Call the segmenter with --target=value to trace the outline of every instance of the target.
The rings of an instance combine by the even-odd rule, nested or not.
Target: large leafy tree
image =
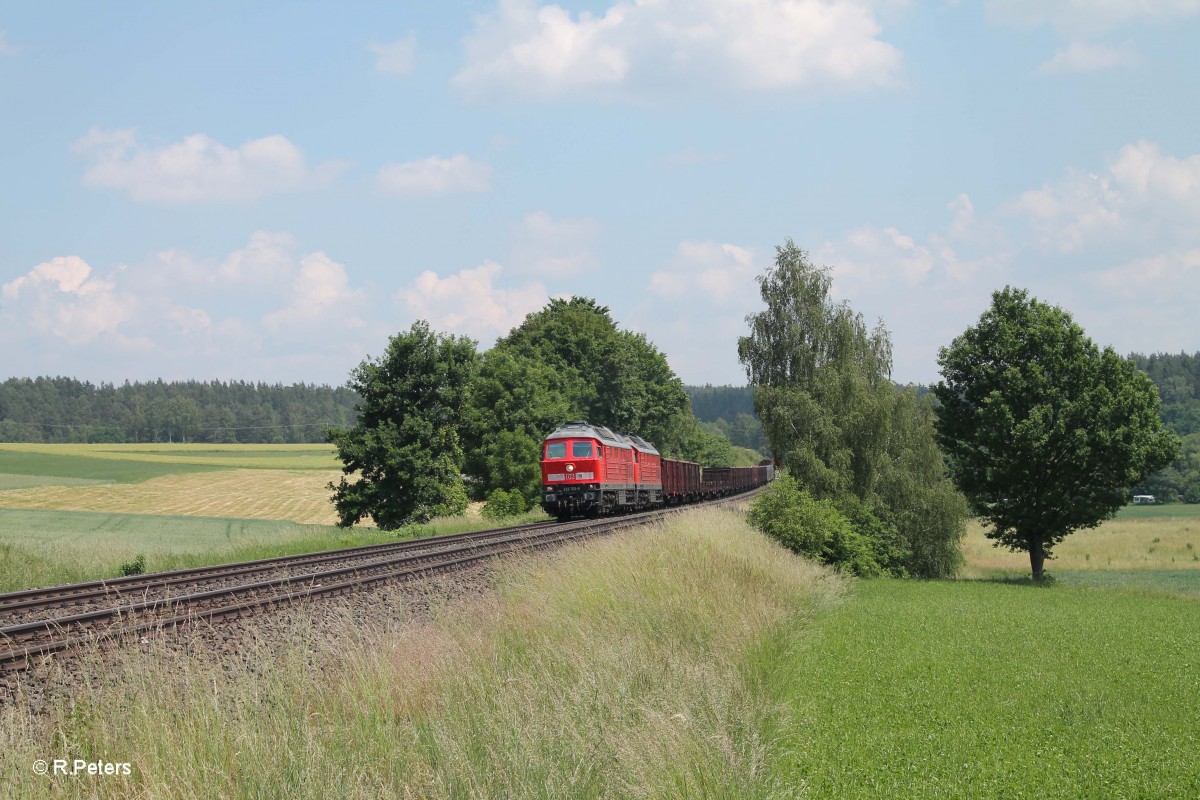
[[[527,316],[523,323],[498,342],[495,348],[544,365],[553,373],[555,383],[569,403],[571,415],[619,430],[633,432],[658,445],[670,437],[677,414],[689,410],[688,397],[679,378],[674,374],[662,353],[642,335],[619,329],[607,308],[588,298],[574,297],[569,300],[552,299],[545,308]]]
[[[391,530],[411,522],[423,522],[436,515],[462,512],[468,503],[461,479],[462,454],[460,431],[478,361],[473,340],[433,333],[426,322],[417,321],[408,332],[391,337],[384,355],[377,360],[366,359],[353,370],[348,384],[361,398],[355,427],[329,429],[327,439],[335,445],[345,474],[337,485],[330,483],[340,526],[349,527],[369,515],[380,529]]]
[[[871,329],[846,303],[835,303],[829,298],[832,282],[829,270],[815,266],[790,239],[777,250],[775,264],[758,278],[765,311],[747,317],[751,333],[739,340],[739,354],[754,392],[754,402],[773,453],[794,478],[815,498],[836,501],[887,553],[888,571],[929,577],[953,574],[962,558],[958,547],[966,517],[966,504],[947,479],[942,456],[935,443],[931,409],[910,389],[899,389],[891,382],[891,340],[882,324]]]
[[[562,391],[556,373],[549,366],[531,358],[519,356],[506,347],[496,347],[482,355],[470,398],[465,436],[466,462],[464,471],[472,479],[477,495],[488,496],[493,490],[517,491],[530,503],[538,497],[540,483],[540,453],[542,438],[570,416],[570,402]]]
[[[1152,381],[1110,348],[1100,349],[1063,309],[1031,299],[1026,291],[1008,287],[993,294],[992,305],[978,321],[939,353],[943,379],[933,390],[940,404],[937,425],[940,442],[948,455],[954,479],[975,512],[992,526],[986,535],[998,545],[1029,553],[1032,575],[1040,581],[1054,545],[1076,530],[1095,527],[1128,501],[1131,487],[1172,460],[1178,446],[1175,437],[1163,428],[1158,415],[1159,398]]]

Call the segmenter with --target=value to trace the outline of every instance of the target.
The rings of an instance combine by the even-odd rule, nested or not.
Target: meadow
[[[142,651],[37,716],[18,703],[0,708],[0,782],[14,797],[277,797],[947,797],[1200,797],[1200,620],[1195,549],[1200,546],[1200,507],[1129,507],[1097,529],[1076,533],[1059,546],[1045,585],[1030,584],[1025,556],[994,549],[976,526],[963,542],[967,565],[958,581],[851,580],[798,559],[765,540],[735,511],[693,510],[665,525],[502,565],[492,594],[434,604],[429,617],[412,618],[401,605],[370,630],[349,616],[331,630],[299,617],[288,639],[252,642],[236,664],[185,648]],[[154,569],[366,542],[380,532],[244,516],[273,501],[271,514],[294,513],[324,470],[232,468],[240,454],[205,472],[169,472],[138,482],[0,490],[0,503],[83,497],[159,511],[177,495],[195,495],[191,511],[225,510],[230,517],[13,507],[0,510],[0,578],[74,568],[108,570],[140,548]],[[28,764],[51,757],[134,761],[134,775],[121,780],[34,778]]]
[[[118,576],[122,565],[142,555],[150,572],[396,540],[397,536],[365,525],[348,530],[338,528],[327,484],[342,475],[330,447],[321,445],[48,445],[0,444],[0,591]],[[493,527],[495,523],[475,517],[443,519],[405,532],[403,536],[444,534]]]
[[[790,555],[762,537],[734,510],[694,510],[663,525],[501,566],[494,593],[434,605],[430,617],[410,618],[397,607],[385,629],[365,629],[349,618],[322,633],[299,617],[287,640],[247,645],[245,667],[179,649],[143,652],[37,717],[17,705],[0,709],[0,780],[17,797],[192,797],[580,797],[876,798],[881,797],[1191,798],[1200,795],[1200,692],[1200,617],[1195,600],[1175,596],[996,578],[948,581],[852,580]],[[26,765],[50,757],[133,761],[135,774],[120,780],[34,778]]]

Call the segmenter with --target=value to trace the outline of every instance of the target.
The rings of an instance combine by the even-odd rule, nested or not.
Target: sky
[[[762,304],[755,281],[789,238],[832,272],[834,297],[891,332],[897,381],[936,383],[938,350],[978,320],[995,290],[1011,284],[1070,311],[1093,339],[1122,353],[1200,351],[1200,0],[1007,0],[912,2],[901,0],[646,0],[545,4],[530,0],[427,3],[0,3],[0,377],[62,375],[93,381],[212,379],[337,384],[417,319],[488,346],[553,297],[591,296],[658,347],[686,384],[745,384],[735,345]]]

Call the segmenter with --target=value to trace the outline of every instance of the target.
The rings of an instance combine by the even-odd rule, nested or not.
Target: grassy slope
[[[1010,583],[873,581],[861,583],[846,605],[822,619],[814,634],[796,638],[804,645],[791,656],[778,690],[798,715],[790,756],[773,764],[779,775],[817,797],[1200,797],[1200,762],[1194,757],[1200,742],[1200,662],[1200,615],[1195,601],[1064,587],[1042,588]]]
[[[749,665],[778,626],[797,624],[841,593],[842,581],[769,545],[732,512],[695,512],[656,531],[617,536],[506,569],[498,595],[454,604],[428,621],[381,634],[347,619],[334,639],[304,640],[311,628],[298,619],[295,637],[282,655],[247,650],[247,666],[220,668],[179,648],[156,656],[130,655],[125,672],[62,701],[46,718],[31,718],[18,707],[0,708],[0,782],[13,796],[292,797],[430,798],[769,797],[787,793],[766,767],[776,744],[774,707]],[[34,758],[131,759],[137,772],[130,779],[35,779],[28,768]],[[310,645],[332,659],[331,665],[307,653]]]
[[[730,512],[700,512],[656,534],[614,537],[529,566],[510,566],[500,596],[449,607],[432,622],[385,633],[362,632],[350,618],[335,641],[314,642],[333,660],[314,667],[302,619],[287,654],[250,657],[251,669],[225,671],[181,651],[131,660],[130,671],[64,703],[46,719],[29,719],[18,708],[0,712],[0,748],[11,752],[9,772],[0,764],[0,784],[15,787],[14,795],[43,796],[48,785],[29,782],[28,763],[35,757],[131,758],[139,772],[130,782],[58,781],[53,788],[66,796],[149,796],[548,797],[1200,797],[1200,691],[1200,617],[1194,600],[1131,592],[998,581],[864,581],[838,605],[839,581],[767,544]]]

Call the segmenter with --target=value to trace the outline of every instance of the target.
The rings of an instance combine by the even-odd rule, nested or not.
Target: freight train
[[[764,484],[774,479],[774,465],[768,460],[755,467],[703,467],[693,462],[663,458],[652,445],[636,435],[615,433],[606,427],[582,421],[564,423],[544,440],[542,454],[542,507],[549,514],[563,520],[578,516],[597,516],[700,501],[745,491]]]

